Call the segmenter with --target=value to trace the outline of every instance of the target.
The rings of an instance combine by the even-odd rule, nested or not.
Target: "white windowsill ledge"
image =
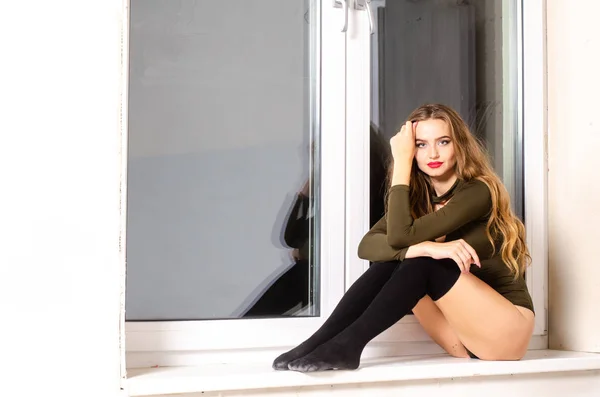
[[[364,360],[357,371],[330,371],[306,374],[290,371],[273,371],[269,363],[251,364],[226,364],[191,367],[170,367],[128,370],[127,388],[130,396],[144,396],[240,390],[251,390],[345,384],[404,381],[482,376],[493,376],[595,370],[600,370],[600,354],[545,350],[532,350],[520,361],[487,361],[453,358],[446,355],[424,356],[409,356],[380,359]]]

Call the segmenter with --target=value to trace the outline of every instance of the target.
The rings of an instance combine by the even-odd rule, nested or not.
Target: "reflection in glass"
[[[310,280],[310,275],[314,270],[311,265],[311,257],[312,247],[310,235],[310,231],[314,218],[314,211],[312,207],[312,199],[310,191],[310,180],[307,180],[302,189],[297,195],[287,219],[283,233],[285,244],[291,248],[291,256],[294,264],[273,282],[243,316],[248,317],[260,317],[287,313],[292,309],[302,310],[308,308],[310,300],[309,292]]]
[[[296,0],[211,1],[207,0],[131,0],[129,114],[126,320],[131,321],[225,319],[247,317],[314,316],[319,314],[318,274],[319,164],[318,125],[316,120],[317,86],[317,7],[314,1]]]

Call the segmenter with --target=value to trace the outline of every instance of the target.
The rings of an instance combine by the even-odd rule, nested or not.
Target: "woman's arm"
[[[420,243],[401,249],[394,249],[387,244],[387,235],[386,220],[383,216],[363,238],[360,243],[358,249],[358,256],[362,259],[368,260],[374,262],[397,260],[401,261],[405,259],[423,256],[432,256],[432,252],[438,252],[434,249],[442,247],[455,240],[449,240],[443,243],[425,242]],[[490,259],[494,254],[494,250],[486,235],[487,224],[486,220],[481,222],[474,222],[463,227],[460,232],[461,238],[471,247],[475,250],[476,255],[480,261]],[[501,245],[501,241],[496,241],[496,249]],[[428,245],[429,243],[438,245]]]
[[[487,215],[490,211],[492,205],[490,191],[485,183],[475,180],[470,182],[454,195],[448,204],[439,210],[416,219],[412,217],[410,209],[409,190],[408,185],[396,185],[391,187],[388,202],[387,225],[387,242],[392,248],[399,249],[407,247],[426,241],[433,240],[439,237],[447,235],[460,228]]]
[[[434,259],[444,259],[448,258],[454,260],[462,272],[469,272],[471,265],[474,264],[481,267],[480,261],[475,250],[468,244],[463,239],[440,243],[436,242],[422,242],[410,247],[407,251],[406,255],[406,259],[420,257],[430,257]]]
[[[359,258],[375,262],[380,262],[396,260],[403,261],[408,248],[396,249],[391,247],[387,242],[387,230],[385,217],[382,217],[365,235],[359,244],[358,249],[358,254]]]
[[[486,235],[486,222],[480,222],[469,225],[461,233],[462,238],[441,243],[433,242],[428,241],[416,244],[408,248],[405,254],[405,259],[425,256],[437,259],[449,258],[454,260],[462,270],[468,271],[469,267],[473,263],[481,267],[481,260],[485,260],[491,258],[494,254],[494,250]]]

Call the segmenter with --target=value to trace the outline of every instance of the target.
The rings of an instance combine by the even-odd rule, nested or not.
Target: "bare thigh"
[[[424,296],[412,310],[415,316],[421,325],[431,338],[447,352],[454,357],[464,358],[468,358],[469,356],[467,351],[457,334],[452,328],[447,320],[441,311],[429,296]]]
[[[533,332],[534,322],[534,313],[530,310],[513,304],[471,273],[463,273],[453,287],[441,298],[435,302],[450,326],[464,346],[480,358],[486,360],[519,360],[526,352]]]

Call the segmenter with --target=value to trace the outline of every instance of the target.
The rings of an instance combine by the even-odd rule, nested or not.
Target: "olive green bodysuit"
[[[476,251],[481,263],[481,268],[474,265],[470,268],[471,273],[483,281],[515,305],[525,307],[533,311],[533,304],[523,275],[515,279],[509,268],[503,261],[499,252],[502,242],[501,237],[495,241],[496,253],[486,235],[486,227],[492,207],[491,194],[486,184],[478,180],[464,181],[459,179],[444,196],[431,196],[432,203],[449,200],[443,208],[414,220],[411,214],[409,200],[409,187],[405,185],[396,185],[391,187],[388,199],[388,212],[371,229],[363,238],[359,245],[358,254],[359,258],[375,262],[382,262],[395,260],[403,261],[409,246],[426,241],[432,241],[445,235],[445,241],[463,239]]]

